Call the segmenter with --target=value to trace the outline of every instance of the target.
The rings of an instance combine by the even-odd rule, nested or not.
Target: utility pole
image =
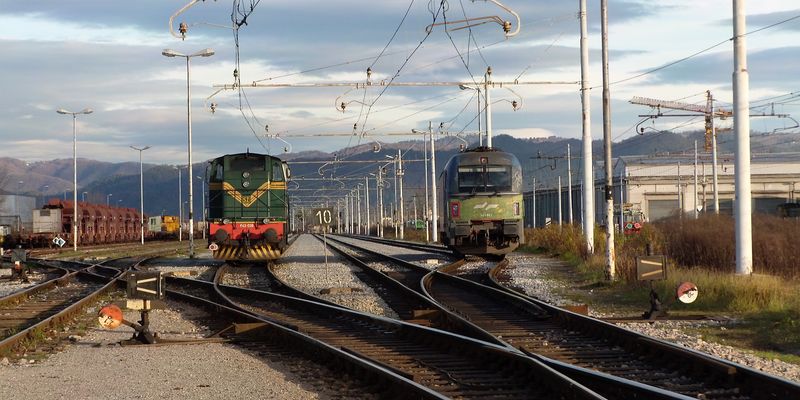
[[[370,234],[370,212],[369,189],[369,181],[368,176],[365,176],[365,194],[364,192],[366,211],[366,235],[369,236]]]
[[[695,139],[694,146],[694,187],[694,194],[693,198],[694,210],[694,219],[699,219],[698,198],[698,153],[697,142]]]
[[[486,108],[486,134],[487,138],[486,143],[487,147],[492,148],[492,117],[491,104],[490,87],[492,70],[491,67],[487,67],[487,70],[485,76],[485,85],[484,89]],[[434,241],[436,241],[436,238],[434,234]]]
[[[588,254],[594,254],[594,230],[595,220],[593,164],[592,159],[592,140],[590,118],[589,73],[589,57],[586,0],[579,0],[580,16],[581,83],[582,127],[583,177],[582,182],[583,189],[582,219],[583,230],[586,242],[585,244]]]
[[[377,176],[378,182],[376,188],[378,192],[379,211],[378,232],[378,236],[382,238],[384,237],[383,226],[384,213],[383,198],[383,167],[378,165],[378,172]]]
[[[602,98],[603,108],[603,121],[605,177],[606,182],[604,190],[606,205],[606,276],[608,280],[615,280],[615,266],[614,230],[613,227],[613,199],[612,188],[613,184],[612,167],[611,136],[611,120],[609,79],[608,62],[608,25],[607,16],[608,0],[601,0],[601,21],[603,88]]]
[[[438,242],[438,216],[437,195],[436,172],[435,149],[435,138],[432,129],[431,121],[429,124],[429,128],[431,144],[431,181],[432,211],[432,239],[434,243]],[[487,121],[487,136],[488,134],[487,143],[490,148],[491,146],[491,135],[490,118]],[[487,91],[487,107],[489,104],[488,89]],[[487,108],[487,115],[491,114],[490,110]]]
[[[682,192],[682,186],[680,168],[680,162],[678,162],[677,165],[677,171],[678,193],[678,205],[679,217],[682,218],[683,216],[684,209],[683,205]]]
[[[398,170],[399,179],[400,211],[400,239],[404,239],[404,228],[405,222],[404,209],[403,184],[403,180],[404,170],[402,164],[402,154],[399,148],[398,151],[398,160],[399,172]]]
[[[571,226],[573,223],[573,214],[572,185],[571,154],[570,145],[568,142],[567,147],[567,154],[568,176],[568,221]]]
[[[397,222],[398,214],[398,188],[397,190],[398,184],[398,160],[394,159],[393,163],[394,175],[393,200],[392,215],[392,219],[394,227],[394,238],[397,239],[398,237],[398,226]]]
[[[429,217],[430,213],[429,202],[429,197],[428,182],[429,178],[428,173],[428,164],[427,145],[427,141],[423,135],[424,155],[424,164],[425,186],[425,208],[424,212],[425,216],[425,229],[426,243],[430,243]],[[432,127],[431,123],[429,120],[429,129],[428,131],[431,135]]]
[[[360,185],[356,187],[357,209],[357,234],[361,235],[362,225],[361,204]]]
[[[735,217],[736,233],[736,275],[752,275],[752,240],[751,187],[750,148],[749,91],[749,74],[747,68],[746,25],[745,6],[745,0],[733,0],[734,42],[734,69],[733,76],[734,114],[734,129],[736,136],[735,179],[735,201],[736,213]]]
[[[559,228],[562,224],[563,219],[562,216],[562,182],[560,174],[557,178],[557,185],[558,201],[558,205],[557,209],[558,213],[558,222]]]
[[[532,201],[532,227],[536,229],[536,179],[537,178],[533,177]]]

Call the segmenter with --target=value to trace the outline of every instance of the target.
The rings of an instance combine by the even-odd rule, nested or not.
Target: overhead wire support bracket
[[[471,18],[467,18],[462,20],[441,22],[428,25],[425,29],[426,33],[430,33],[435,26],[443,26],[463,24],[464,25],[449,30],[453,31],[465,29],[481,25],[492,22],[498,23],[502,28],[505,34],[505,38],[509,38],[515,36],[520,32],[521,24],[521,19],[519,14],[495,0],[485,0],[493,3],[507,12],[513,15],[516,20],[516,29],[512,32],[511,30],[513,25],[512,22],[505,20],[498,16],[487,16]],[[478,0],[472,0],[473,3]]]
[[[180,34],[176,33],[174,29],[174,19],[196,4],[202,0],[192,0],[187,4],[173,14],[169,19],[169,30],[172,35],[178,39],[185,40],[188,27],[187,23],[181,22],[179,26],[179,30]]]

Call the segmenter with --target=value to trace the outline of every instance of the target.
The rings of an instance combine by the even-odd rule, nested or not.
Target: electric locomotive
[[[244,153],[224,155],[210,161],[207,172],[208,188],[208,213],[207,217],[209,248],[216,259],[269,260],[279,258],[287,245],[289,207],[287,192],[287,182],[289,171],[286,163],[275,157],[248,152]]]
[[[483,254],[502,255],[515,250],[524,239],[523,218],[522,167],[515,155],[494,148],[480,147],[454,155],[448,162],[439,178],[442,189],[442,223],[440,227],[440,234],[442,243],[464,254]]]

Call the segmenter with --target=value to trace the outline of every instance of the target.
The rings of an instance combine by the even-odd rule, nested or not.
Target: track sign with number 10
[[[331,208],[316,208],[312,210],[313,212],[313,220],[316,225],[321,225],[326,226],[330,225],[333,221],[333,214]]]

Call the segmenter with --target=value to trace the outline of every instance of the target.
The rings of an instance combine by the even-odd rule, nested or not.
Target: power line
[[[667,68],[700,55],[735,39],[735,37],[731,37],[711,46],[685,57],[633,76],[619,80],[611,82],[610,85],[614,85],[642,77]],[[792,17],[746,33],[741,36],[746,36],[763,31],[793,20],[800,18],[800,14]],[[595,86],[590,89],[600,88],[602,86]]]

